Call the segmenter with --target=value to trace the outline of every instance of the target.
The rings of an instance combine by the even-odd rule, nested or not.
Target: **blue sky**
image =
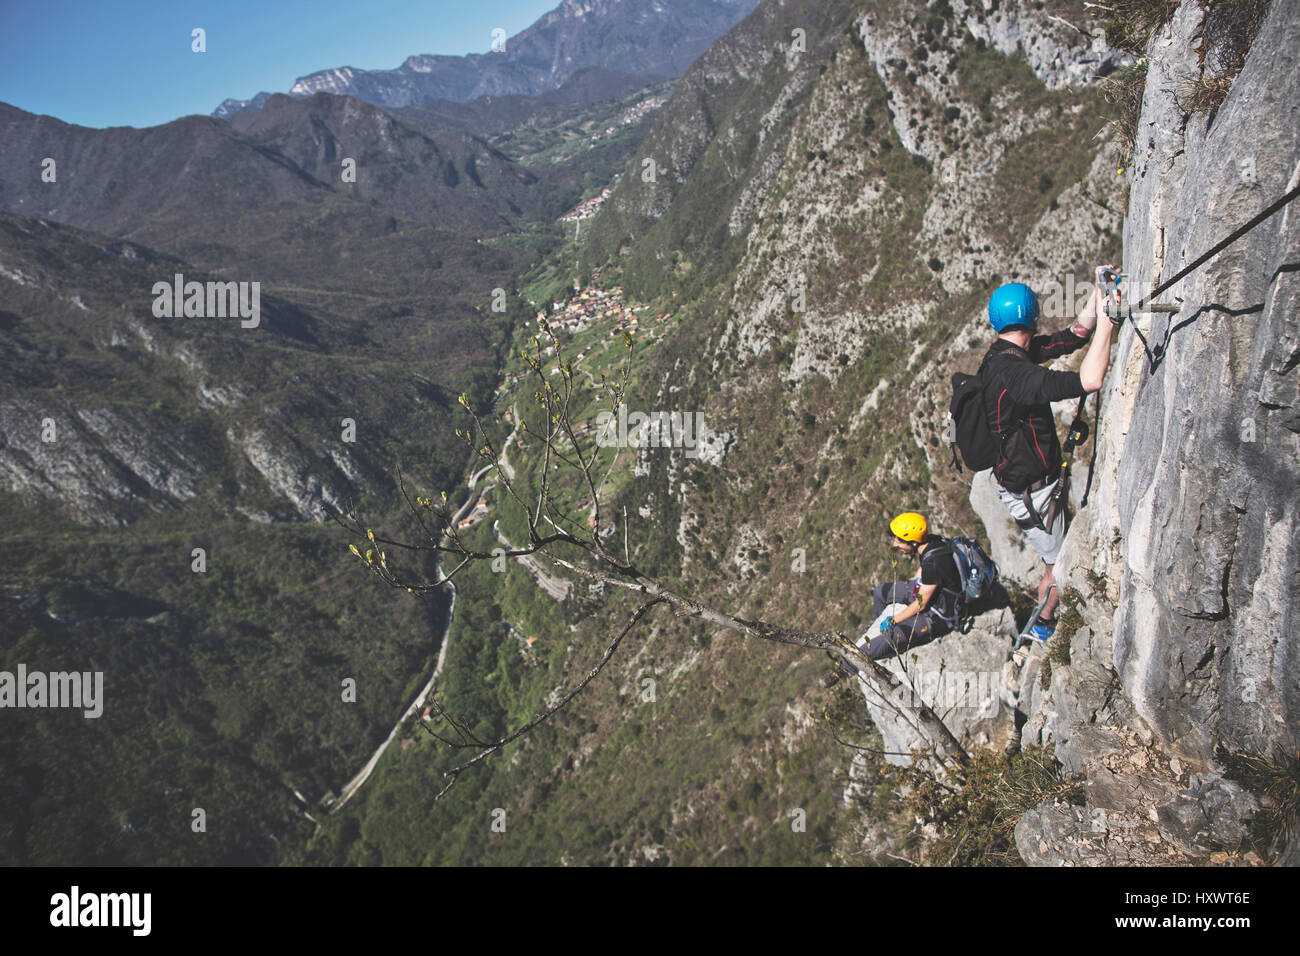
[[[225,97],[250,98],[261,90],[285,93],[297,77],[322,69],[348,65],[365,69],[395,68],[410,54],[487,52],[496,27],[511,37],[560,4],[557,0],[243,0],[0,0],[0,100],[25,110],[92,127],[157,125],[187,114],[211,112]],[[196,26],[206,30],[207,53],[191,52],[191,32]]]

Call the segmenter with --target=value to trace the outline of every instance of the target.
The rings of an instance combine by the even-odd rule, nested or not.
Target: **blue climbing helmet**
[[[1001,286],[991,295],[988,308],[989,318],[994,330],[1000,333],[1013,326],[1035,327],[1039,316],[1039,306],[1036,296],[1028,286],[1022,283],[1009,283]]]

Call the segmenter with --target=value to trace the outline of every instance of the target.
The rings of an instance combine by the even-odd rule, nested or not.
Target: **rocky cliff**
[[[942,434],[948,374],[976,364],[988,338],[982,312],[991,284],[1088,274],[1092,263],[1118,258],[1122,213],[1111,192],[1116,174],[1096,80],[1127,56],[1051,17],[1078,18],[1078,8],[902,2],[876,5],[764,3],[688,71],[588,236],[587,262],[611,264],[634,294],[663,297],[686,317],[654,352],[637,405],[700,410],[710,433],[725,437],[716,453],[695,460],[645,453],[628,491],[632,535],[647,540],[646,565],[739,615],[810,628],[853,628],[871,616],[871,584],[906,572],[891,566],[880,535],[898,509],[925,509],[945,532],[978,533],[967,477],[951,474]],[[854,794],[872,790],[877,769],[821,732],[823,701],[813,689],[819,658],[667,625],[654,638],[657,656],[674,664],[659,689],[684,709],[730,685],[745,688],[732,719],[746,742],[728,757],[728,774],[703,792],[670,792],[669,839],[653,848],[673,861],[704,859],[686,838],[699,821],[741,814],[753,839],[728,839],[722,860],[785,852],[757,826],[797,806],[844,834],[862,814]],[[983,614],[972,633],[942,640],[890,666],[904,677],[904,694],[944,695],[943,717],[968,748],[1005,749],[1018,741],[1023,718],[1007,665],[1017,616],[1005,606]],[[667,727],[686,759],[702,758],[725,711],[721,708]],[[881,702],[869,701],[889,760],[903,760],[920,739]],[[649,744],[614,757],[620,778],[648,783]],[[866,840],[844,848],[838,859],[876,858],[883,844]],[[626,679],[640,679],[644,657],[629,663]],[[641,719],[630,706],[620,720]]]
[[[1038,865],[1263,862],[1261,852],[1241,849],[1261,806],[1257,797],[1224,773],[1244,753],[1283,765],[1295,751],[1299,684],[1292,632],[1297,600],[1297,421],[1296,216],[1286,209],[1158,297],[1177,312],[1142,312],[1119,334],[1101,407],[1089,501],[1081,508],[1087,473],[1079,467],[1073,492],[1076,514],[1057,571],[1068,606],[1052,648],[1011,656],[1005,643],[986,636],[1008,632],[1007,620],[985,615],[960,649],[932,645],[890,666],[900,676],[948,671],[960,677],[1003,667],[1003,681],[970,686],[971,707],[955,709],[950,722],[971,745],[1053,746],[1064,777],[1082,782],[1083,801],[1050,800],[1024,814],[1015,832],[1023,860]],[[1134,156],[1122,174],[1129,187],[1123,259],[1131,299],[1141,298],[1300,181],[1296,54],[1300,20],[1292,4],[1276,3],[1224,101],[1212,112],[1188,113],[1186,99],[1205,70],[1199,41],[1210,32],[1205,8],[1186,2],[1150,42]],[[1036,577],[1035,563],[982,473],[972,481],[970,498],[1005,575],[1023,580]],[[924,743],[895,713],[868,698],[890,750],[903,753]],[[1295,845],[1274,847],[1274,859],[1295,861]],[[1013,722],[1019,741],[1003,736]]]
[[[431,808],[451,756],[405,738],[312,852],[347,862],[647,862],[654,863],[999,862],[1078,864],[1295,861],[1295,849],[1253,833],[1270,800],[1239,773],[1242,755],[1283,765],[1296,746],[1294,640],[1297,353],[1294,210],[1277,216],[1160,298],[1179,311],[1141,314],[1119,334],[1107,387],[1094,402],[1096,469],[1084,507],[1085,468],[1076,468],[1075,519],[1059,568],[1067,613],[1048,647],[1011,653],[1037,567],[985,480],[950,470],[943,428],[951,372],[974,369],[990,338],[983,306],[1001,281],[1084,281],[1096,263],[1122,260],[1135,291],[1172,274],[1296,181],[1296,5],[1280,0],[1219,107],[1196,106],[1203,42],[1221,30],[1190,0],[1138,50],[1113,48],[1082,2],[765,0],[688,70],[581,243],[559,249],[523,287],[543,303],[597,266],[643,308],[631,404],[700,415],[701,455],[650,447],[623,458],[610,513],[639,567],[733,614],[801,628],[855,630],[871,617],[871,584],[912,572],[892,563],[882,536],[892,513],[925,510],[939,531],[986,537],[1007,579],[1008,601],[979,615],[970,634],[952,634],[890,663],[907,696],[931,704],[983,767],[1033,756],[1060,779],[1016,810],[997,850],[930,852],[944,821],[895,810],[889,776],[926,742],[882,701],[831,691],[873,725],[850,750],[830,735],[822,656],[659,615],[572,708]],[[286,766],[313,796],[333,787],[367,729],[391,726],[378,701],[399,698],[431,642],[409,623],[422,606],[385,600],[388,617],[318,572],[327,545],[310,518],[386,481],[385,460],[460,461],[437,445],[397,445],[461,386],[412,376],[412,353],[454,369],[495,342],[424,336],[420,300],[393,302],[390,255],[425,252],[394,220],[347,233],[339,248],[365,267],[339,275],[320,251],[295,261],[324,277],[310,310],[268,295],[264,340],[197,323],[153,327],[143,319],[157,255],[138,245],[13,216],[0,221],[0,329],[14,345],[0,367],[21,394],[0,394],[0,503],[27,521],[29,496],[63,508],[10,550],[32,556],[5,592],[26,630],[14,654],[59,644],[75,625],[109,648],[177,647],[158,677],[239,640],[230,669],[205,664],[214,747],[266,728],[257,749],[267,807]],[[502,582],[489,571],[462,584],[445,674],[454,702],[504,732],[593,661],[624,610],[579,591],[559,602],[525,575]],[[394,161],[430,160],[423,186],[444,197],[535,182],[466,136],[430,137],[360,103],[279,98],[232,124],[182,121],[198,137],[290,198],[302,191],[350,211],[316,176],[353,135]],[[370,673],[384,666],[372,711],[333,725],[297,700],[318,673]],[[1099,82],[1118,67],[1146,80],[1130,161],[1122,132],[1108,127]],[[193,590],[187,517],[199,502],[234,527],[206,544],[219,592]],[[386,307],[339,314],[333,282],[364,275]],[[481,805],[512,807],[512,839],[497,841],[476,825]],[[44,130],[90,155],[89,136],[10,112],[13,129]],[[32,451],[45,417],[58,418],[69,461]],[[340,448],[344,415],[383,438],[368,453]],[[67,520],[112,523],[94,550],[64,533]],[[241,256],[270,254],[276,233],[259,238],[239,218],[238,248]],[[105,230],[135,235],[113,199],[97,198]],[[181,437],[144,461],[130,451],[158,429]],[[158,602],[137,601],[133,578],[170,581]],[[33,758],[17,796],[33,806],[43,773]],[[103,577],[91,589],[47,588],[54,575]],[[137,132],[143,143],[188,143],[180,129]],[[85,609],[100,605],[130,620],[97,625]],[[384,628],[400,654],[354,637]],[[121,817],[123,834],[142,829],[143,812]],[[127,859],[172,860],[138,846]],[[175,714],[194,709],[175,683]]]
[[[1045,863],[1106,861],[1155,852],[1158,841],[1198,858],[1237,846],[1256,800],[1223,776],[1226,759],[1245,752],[1283,761],[1296,752],[1300,675],[1295,649],[1298,538],[1296,480],[1300,449],[1297,390],[1300,221],[1291,207],[1281,211],[1158,298],[1179,311],[1141,314],[1120,334],[1102,399],[1095,490],[1071,529],[1061,561],[1063,584],[1079,593],[1083,627],[1074,635],[1068,667],[1053,668],[1050,686],[1032,704],[1028,733],[1056,742],[1069,768],[1087,775],[1088,805],[1082,808],[1043,807],[1027,816],[1016,833],[1025,859]],[[1200,70],[1196,43],[1206,32],[1206,10],[1187,2],[1153,38],[1130,181],[1124,263],[1134,295],[1166,280],[1300,181],[1299,20],[1295,3],[1275,3],[1222,105],[1207,115],[1188,115],[1179,103]],[[1112,767],[1135,737],[1144,752],[1136,771]],[[1093,689],[1099,681],[1111,687],[1109,704]]]
[[[1277,2],[1222,104],[1198,103],[1197,91],[1221,81],[1215,60],[1225,25],[1190,0],[1138,50],[1112,48],[1082,5],[896,2],[815,16],[794,5],[765,4],[687,74],[631,169],[656,159],[658,182],[626,176],[593,231],[588,257],[622,264],[629,287],[648,292],[706,290],[709,307],[659,350],[648,408],[669,399],[703,410],[712,430],[729,436],[726,453],[706,463],[648,462],[636,505],[675,535],[661,553],[689,585],[741,612],[815,627],[852,625],[870,613],[869,583],[891,573],[874,542],[892,512],[925,509],[942,530],[986,535],[1014,593],[1040,572],[982,475],[953,478],[941,434],[949,373],[974,368],[987,344],[986,296],[999,282],[1083,278],[1095,263],[1122,260],[1134,300],[1296,184],[1296,5]],[[1071,795],[1032,807],[1015,829],[1019,855],[1030,864],[1261,862],[1286,856],[1249,838],[1262,802],[1231,769],[1242,754],[1283,765],[1295,749],[1297,681],[1289,627],[1296,601],[1296,333],[1294,212],[1281,213],[1161,296],[1179,311],[1141,314],[1119,334],[1095,430],[1096,470],[1083,508],[1090,443],[1075,474],[1075,519],[1059,568],[1067,611],[1051,646],[1011,655],[1021,598],[980,616],[971,635],[946,637],[889,665],[923,696],[941,695],[947,723],[969,748],[1052,747]],[[1122,128],[1101,130],[1098,81],[1118,68],[1146,82],[1130,160]],[[879,701],[867,700],[891,761],[926,742]],[[798,743],[813,723],[806,710],[783,717],[782,738]],[[809,55],[777,69],[806,19]],[[868,772],[860,756],[849,762],[846,802]],[[712,229],[689,214],[707,194]],[[729,90],[737,76],[749,80],[744,99]],[[837,43],[823,31],[843,15]]]

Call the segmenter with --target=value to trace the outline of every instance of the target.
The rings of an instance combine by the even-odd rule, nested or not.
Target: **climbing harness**
[[[1025,493],[1024,500],[1032,517],[1038,519],[1043,530],[1050,532],[1060,511],[1067,507],[1070,474],[1074,451],[1088,440],[1089,428],[1085,415],[1086,395],[1079,397],[1074,418],[1069,427],[1062,449],[1062,462],[1059,480],[1050,502],[1045,523],[1036,514],[1029,491]],[[1019,650],[1029,636],[1056,585],[1052,583],[1018,635],[1012,651]],[[1081,505],[1086,506],[1088,492],[1092,482],[1092,471],[1095,460],[1095,446],[1089,466],[1088,479]]]
[[[1023,530],[1038,529],[1049,533],[1058,515],[1067,506],[1070,475],[1074,450],[1086,442],[1090,432],[1085,413],[1086,395],[1080,397],[1075,413],[1062,446],[1062,460],[1056,487],[1049,501],[1046,516],[1039,515],[1033,503],[1032,492],[1043,486],[1047,480],[1030,486],[1022,493],[1022,501],[1029,515],[1028,519],[1016,521]],[[1091,470],[1088,484],[1091,485]]]

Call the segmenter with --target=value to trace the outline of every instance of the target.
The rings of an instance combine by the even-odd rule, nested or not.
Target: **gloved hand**
[[[882,636],[889,634],[892,630],[895,624],[893,615],[887,617],[881,622],[880,631]]]

